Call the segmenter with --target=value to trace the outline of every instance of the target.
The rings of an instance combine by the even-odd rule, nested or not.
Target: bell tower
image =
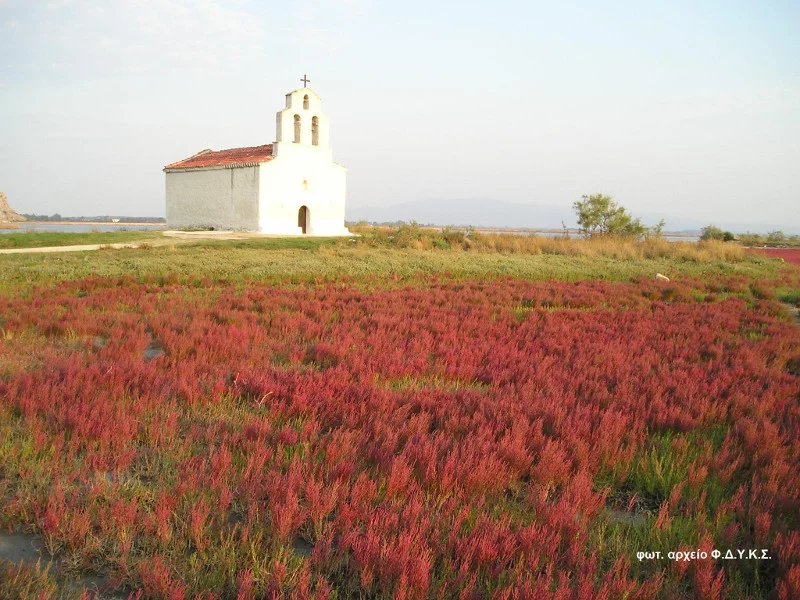
[[[350,235],[345,226],[346,168],[334,162],[330,143],[328,119],[321,109],[321,98],[308,86],[309,80],[304,76],[301,80],[304,86],[285,95],[285,107],[276,114],[276,138],[272,146],[272,159],[259,168],[259,230],[264,233],[287,235]]]
[[[321,111],[321,99],[311,88],[303,87],[286,94],[286,104],[284,109],[277,113],[276,126],[276,144],[281,145],[292,145],[329,150],[329,125],[327,117]],[[310,81],[303,77],[304,84]]]

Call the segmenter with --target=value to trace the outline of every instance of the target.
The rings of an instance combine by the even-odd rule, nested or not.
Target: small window
[[[312,145],[317,146],[319,145],[319,126],[318,117],[314,116],[312,119]]]
[[[303,99],[303,108],[306,110],[310,109],[309,108],[309,96],[306,94]]]
[[[294,143],[301,143],[301,117],[297,113],[294,117]]]

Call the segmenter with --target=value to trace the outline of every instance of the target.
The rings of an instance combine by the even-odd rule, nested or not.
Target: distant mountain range
[[[520,204],[487,199],[471,199],[469,200],[437,200],[409,202],[385,207],[346,207],[346,218],[348,222],[366,221],[372,223],[384,223],[400,221],[415,221],[419,224],[486,227],[491,228],[562,228],[562,221],[568,225],[574,222],[574,214],[571,207]]]
[[[346,221],[351,222],[364,221],[374,223],[416,222],[423,225],[454,226],[468,226],[494,228],[561,229],[562,222],[571,228],[576,227],[575,214],[571,205],[561,206],[542,204],[521,204],[488,199],[469,199],[465,200],[427,200],[402,203],[384,207],[365,206],[348,206],[346,210]],[[731,221],[710,222],[697,219],[650,213],[638,214],[631,210],[633,216],[638,217],[647,225],[653,225],[663,218],[666,222],[665,231],[692,233],[699,233],[701,228],[710,224],[735,233],[765,233],[781,229],[786,234],[800,234],[800,223],[792,224],[747,223]]]
[[[720,220],[713,221],[664,215],[656,215],[652,213],[636,215],[640,217],[645,224],[656,224],[661,217],[666,221],[665,231],[676,232],[699,233],[702,228],[708,225],[713,225],[725,230],[735,233],[758,233],[763,234],[779,230],[788,235],[800,234],[800,222],[789,224],[785,223],[781,224],[769,223],[743,222]]]

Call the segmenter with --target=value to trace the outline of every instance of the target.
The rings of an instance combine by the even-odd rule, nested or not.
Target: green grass
[[[777,299],[782,302],[785,303],[800,307],[800,289],[784,288],[776,288],[775,292]]]
[[[143,241],[148,245],[143,248],[70,253],[0,255],[0,266],[5,277],[0,279],[0,294],[25,293],[34,286],[45,286],[89,276],[116,277],[128,274],[140,279],[198,280],[204,278],[236,284],[252,280],[283,282],[351,280],[379,280],[391,284],[421,277],[474,278],[505,276],[536,280],[575,281],[589,279],[624,281],[662,273],[670,277],[745,276],[754,280],[774,281],[791,300],[797,295],[797,270],[765,256],[745,254],[740,248],[723,244],[671,244],[658,239],[641,243],[626,239],[554,240],[536,236],[488,235],[407,226],[396,228],[354,227],[354,238],[256,237],[236,240],[164,238],[161,231],[90,233],[21,233],[0,236],[0,247],[14,248]],[[787,279],[785,273],[795,273]]]
[[[163,239],[163,233],[159,231],[115,231],[111,232],[95,232],[77,233],[55,232],[30,232],[6,234],[0,235],[0,249],[37,248],[43,247],[98,244],[126,243],[136,241],[149,241],[157,239]]]
[[[49,566],[38,563],[34,565],[15,565],[0,559],[0,598],[69,598],[69,595],[58,595],[58,586],[50,572]],[[76,593],[73,597],[77,600],[79,596]]]
[[[726,423],[714,427],[696,430],[688,433],[654,432],[649,435],[644,447],[633,460],[628,478],[614,489],[612,474],[601,475],[595,485],[611,488],[611,498],[623,503],[635,496],[639,519],[629,522],[621,522],[610,513],[597,520],[590,529],[590,535],[604,564],[610,567],[620,556],[628,556],[631,562],[631,573],[642,581],[664,571],[669,581],[667,593],[681,597],[690,591],[685,582],[669,574],[675,563],[667,558],[667,552],[697,549],[704,535],[709,535],[716,547],[726,549],[729,545],[720,538],[732,517],[718,518],[717,512],[722,501],[731,497],[742,482],[737,477],[725,484],[710,474],[696,490],[687,484],[679,495],[672,492],[690,479],[688,465],[704,452],[711,455],[719,451],[730,428]],[[738,597],[766,597],[774,586],[775,566],[743,561],[727,564],[726,577]],[[656,527],[659,508],[669,500],[668,518],[661,527]],[[661,558],[638,560],[635,554],[640,551],[661,552]]]
[[[59,282],[93,276],[151,278],[170,276],[178,281],[208,277],[213,282],[243,283],[250,280],[287,282],[379,279],[389,281],[405,281],[419,277],[478,278],[507,276],[540,281],[549,280],[572,281],[591,279],[626,281],[641,277],[653,277],[657,271],[671,276],[746,276],[757,279],[777,279],[787,266],[777,261],[755,256],[736,262],[711,261],[707,262],[688,261],[672,258],[620,258],[547,254],[530,255],[475,251],[424,250],[370,247],[357,242],[304,238],[261,238],[249,240],[188,242],[142,248],[69,253],[0,255],[0,295],[24,294],[35,286],[48,286]]]
[[[488,390],[488,385],[475,381],[463,381],[455,379],[446,379],[438,376],[416,377],[407,375],[399,378],[383,378],[376,376],[374,383],[375,387],[381,387],[396,392],[417,391],[425,389],[438,390],[443,390],[451,394],[463,389],[484,393]]]
[[[195,248],[225,249],[272,250],[317,250],[322,247],[329,247],[341,244],[341,238],[297,237],[256,237],[239,240],[226,240],[204,239],[188,241],[182,241],[182,245],[188,244]]]

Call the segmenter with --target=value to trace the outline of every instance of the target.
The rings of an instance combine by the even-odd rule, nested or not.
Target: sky
[[[710,223],[730,222],[800,228],[800,2],[683,2],[416,1],[330,0],[257,1],[253,0],[0,0],[0,187],[16,211],[42,214],[164,216],[164,166],[207,148],[220,149],[268,143],[275,139],[275,113],[284,107],[284,94],[303,85],[299,80],[306,73],[329,118],[334,159],[348,168],[348,207],[387,206],[404,202],[486,199],[488,212],[492,201],[563,206],[570,217],[572,203],[584,194],[603,192],[646,220],[689,218]]]

